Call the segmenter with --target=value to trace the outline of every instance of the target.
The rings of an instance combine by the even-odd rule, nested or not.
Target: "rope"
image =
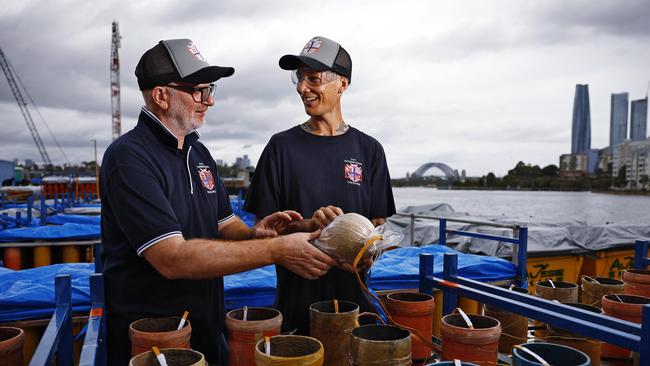
[[[513,339],[517,341],[521,341],[521,343],[526,343],[528,340],[528,338],[524,338],[518,337],[514,335],[507,333],[503,332],[502,331],[501,336],[505,336],[509,338]]]
[[[549,336],[543,337],[534,337],[533,340],[541,340],[543,341],[549,339],[561,339],[566,341],[575,342],[579,341],[581,342],[583,341],[589,343],[598,344],[602,344],[603,342],[587,338],[575,337],[568,337],[553,335]]]
[[[596,290],[597,291],[590,291],[583,286],[582,290],[583,294],[582,296],[584,300],[585,294],[585,293],[591,297],[596,298],[598,300],[588,305],[595,306],[600,302],[602,301],[602,297],[605,295],[614,295],[618,297],[618,294],[623,292],[622,288],[621,290],[622,291],[618,293],[611,290],[611,289],[600,287],[600,291]]]

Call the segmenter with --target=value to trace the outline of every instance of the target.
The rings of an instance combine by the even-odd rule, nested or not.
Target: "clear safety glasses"
[[[301,69],[291,71],[291,78],[294,85],[296,85],[301,82],[304,82],[307,86],[314,87],[319,87],[337,80],[340,76],[334,72],[329,70],[323,71],[313,71]]]

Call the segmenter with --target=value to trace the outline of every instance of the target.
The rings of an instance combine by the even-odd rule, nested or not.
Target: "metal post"
[[[21,226],[22,220],[22,213],[19,211],[18,210],[15,214],[16,222],[16,226],[17,228]]]
[[[33,201],[33,197],[31,194],[28,198],[27,203],[27,222],[28,220],[27,226],[31,226],[32,224],[32,215]]]
[[[422,293],[432,295],[432,287],[427,284],[427,276],[433,276],[434,255],[428,253],[421,253],[419,259],[419,292]]]
[[[105,311],[101,322],[101,332],[100,330],[101,337],[99,340],[97,361],[95,366],[104,366],[108,364],[107,359],[107,339],[106,330],[107,326],[106,313]],[[103,275],[97,275],[100,276],[101,286],[101,300],[102,304],[105,304],[105,292],[104,288]],[[99,287],[97,290],[100,291]]]
[[[102,273],[103,271],[102,252],[103,251],[102,244],[101,242],[98,242],[93,245],[93,250],[95,266],[95,273]]]
[[[96,187],[97,199],[99,199],[99,166],[97,158],[97,140],[93,139],[94,148],[94,152],[95,168],[96,179],[95,184],[96,182]]]
[[[527,275],[527,244],[528,234],[527,227],[519,227],[519,233],[518,238],[519,240],[517,258],[517,278],[518,286],[524,288],[528,288]]]
[[[411,213],[410,218],[410,236],[411,246],[414,246],[415,244],[415,214],[413,213]]]
[[[446,219],[440,219],[439,224],[439,244],[442,245],[446,245]]]
[[[79,366],[105,366],[107,362],[105,328],[104,284],[102,275],[95,273],[90,276],[91,302],[91,309],[88,324],[88,328],[81,353],[80,357]]]
[[[642,316],[641,334],[640,345],[640,349],[639,353],[640,357],[639,362],[640,365],[646,365],[650,364],[650,304],[643,305]],[[648,243],[646,240],[645,244],[646,252],[647,254],[647,247]]]
[[[55,276],[55,292],[62,295],[56,297],[56,308],[63,306],[67,308],[66,314],[67,312],[66,320],[62,325],[62,333],[61,333],[57,349],[57,365],[73,365],[73,346],[72,323],[72,310],[71,287],[71,280],[69,275],[63,276]]]
[[[648,255],[649,241],[636,240],[635,248],[634,269],[644,269],[646,266],[646,259]]]
[[[47,208],[45,199],[45,195],[43,191],[41,189],[41,197],[40,212],[41,210],[40,219],[40,225],[45,225],[47,216]]]
[[[458,273],[457,261],[458,259],[457,254],[453,253],[444,253],[443,272],[443,279],[449,281],[454,281]],[[442,286],[443,296],[443,316],[452,313],[457,306],[458,299],[456,294],[450,291],[446,287]]]
[[[50,365],[52,357],[56,351],[57,365],[73,365],[72,330],[72,322],[71,279],[70,275],[57,275],[55,278],[55,308],[54,313],[33,355],[29,365],[36,366]]]

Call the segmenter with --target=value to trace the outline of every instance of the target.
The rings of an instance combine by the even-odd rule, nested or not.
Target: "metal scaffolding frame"
[[[640,354],[640,365],[650,364],[650,304],[643,305],[642,324],[638,324],[601,314],[597,314],[549,300],[512,291],[458,276],[457,255],[452,253],[445,253],[443,267],[443,278],[433,277],[433,263],[434,257],[430,254],[420,254],[420,269],[419,288],[420,292],[431,294],[433,287],[441,289],[443,293],[443,314],[450,314],[457,305],[459,295],[473,300],[532,318],[563,329],[572,329],[573,332],[632,350]],[[636,241],[636,268],[640,269],[650,264],[650,258],[646,258],[648,251],[648,241]]]

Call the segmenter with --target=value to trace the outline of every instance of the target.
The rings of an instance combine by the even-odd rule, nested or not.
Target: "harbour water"
[[[466,212],[473,215],[491,215],[524,218],[528,217],[533,218],[566,217],[576,218],[584,221],[589,225],[621,224],[628,225],[647,225],[650,220],[650,196],[619,195],[585,192],[519,191],[440,190],[424,187],[402,187],[393,189],[397,208],[434,203],[449,203],[456,212]]]

